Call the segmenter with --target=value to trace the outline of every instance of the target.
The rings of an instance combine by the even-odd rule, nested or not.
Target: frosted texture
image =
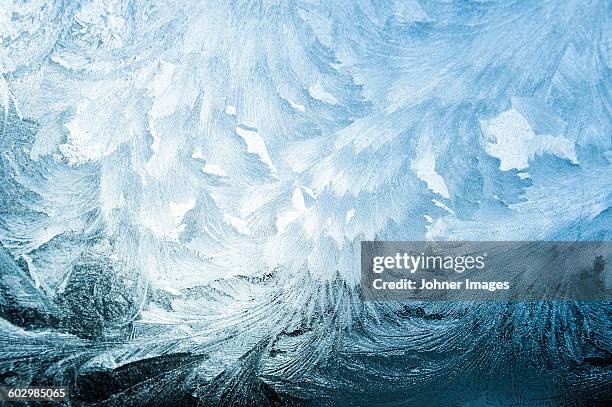
[[[0,378],[3,384],[68,384],[75,405],[104,401],[108,405],[372,405],[394,402],[400,405],[515,405],[596,404],[612,396],[610,303],[363,303],[359,297],[359,240],[609,240],[612,234],[612,125],[611,114],[612,10],[608,1],[319,1],[1,1],[0,6],[0,289]]]

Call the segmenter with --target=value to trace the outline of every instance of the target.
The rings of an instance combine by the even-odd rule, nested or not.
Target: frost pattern
[[[394,401],[408,405],[540,405],[601,402],[612,397],[610,303],[363,303],[359,296],[359,240],[609,240],[612,234],[611,8],[608,1],[513,2],[481,1],[176,1],[170,2],[97,0],[77,2],[1,0],[0,5],[0,200],[0,265],[1,269],[0,370],[3,384],[68,384],[75,404],[136,405],[372,405]]]

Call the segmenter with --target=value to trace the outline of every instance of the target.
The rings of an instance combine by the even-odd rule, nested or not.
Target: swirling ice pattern
[[[73,405],[423,405],[594,405],[612,398],[610,303],[364,303],[359,296],[358,252],[360,240],[609,240],[612,234],[611,110],[612,12],[609,1],[230,1],[0,1],[0,167],[0,261],[1,267],[0,376],[4,385],[60,384],[70,386]]]

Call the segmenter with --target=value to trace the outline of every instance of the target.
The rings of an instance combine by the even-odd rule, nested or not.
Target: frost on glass
[[[82,1],[1,1],[0,9],[0,385],[68,385],[74,404],[105,402],[109,405],[376,405],[503,405],[598,404],[612,396],[610,304],[593,302],[475,303],[363,303],[359,294],[359,241],[369,240],[609,240],[612,234],[611,8],[609,2],[349,1]]]

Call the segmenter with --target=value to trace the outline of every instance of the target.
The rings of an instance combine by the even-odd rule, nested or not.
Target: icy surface
[[[612,234],[612,127],[611,112],[612,12],[609,1],[502,2],[492,1],[124,1],[102,0],[77,2],[0,0],[0,268],[1,272],[0,369],[2,384],[68,384],[76,404],[103,401],[116,406],[179,403],[186,405],[371,405],[393,401],[411,405],[546,405],[611,398],[611,340],[609,303],[365,304],[359,298],[359,240],[402,240],[609,240]]]

